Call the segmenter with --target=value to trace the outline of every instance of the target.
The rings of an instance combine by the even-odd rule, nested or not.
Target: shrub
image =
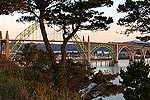
[[[142,61],[138,62],[136,62],[130,63],[131,64],[127,67],[127,71],[125,73],[122,69],[120,75],[123,80],[121,83],[127,87],[125,91],[124,92],[124,98],[127,100],[150,100],[150,77],[148,77],[148,76],[150,72],[150,66],[147,64],[146,64]]]

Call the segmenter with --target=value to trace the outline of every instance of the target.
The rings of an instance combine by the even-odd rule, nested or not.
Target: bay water
[[[100,70],[104,73],[108,74],[109,73],[113,74],[118,73],[119,73],[121,69],[126,70],[128,70],[126,68],[129,64],[129,60],[127,59],[121,59],[123,60],[118,60],[120,61],[116,64],[114,65],[116,66],[109,66],[109,62],[111,61],[106,60],[105,62],[104,60],[102,61],[95,60],[91,61],[91,65],[92,67],[96,67],[95,72],[98,72]],[[114,95],[107,97],[98,97],[92,100],[99,100],[101,98],[104,100],[125,100],[123,96],[123,94],[116,94],[118,95]],[[122,78],[118,77],[114,80],[111,81],[115,84],[119,84],[117,85],[121,84],[119,83],[119,79],[120,79]],[[148,59],[145,59],[145,63],[150,64],[150,58],[146,58]]]

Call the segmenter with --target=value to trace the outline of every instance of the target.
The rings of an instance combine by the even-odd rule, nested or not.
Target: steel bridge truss
[[[123,48],[127,48],[127,51],[128,49],[130,54],[132,53],[133,55],[130,56],[134,56],[133,50],[135,53],[136,49],[137,49],[141,48],[141,46],[136,46],[125,44],[119,44],[119,45],[116,43],[96,43],[91,42],[90,53],[93,54],[94,52],[100,48],[105,48],[109,51],[111,56],[114,59],[112,60],[116,60],[119,58],[117,58],[120,52]],[[24,41],[28,39],[30,35],[36,31],[40,26],[40,24],[41,23],[37,22],[33,24],[27,28],[22,32],[15,38],[15,41],[12,41],[10,44],[10,52],[12,55],[10,56],[10,60],[14,60],[13,59],[18,51],[20,49],[24,42],[21,40],[25,40]],[[77,45],[79,52],[84,55],[84,60],[87,60],[88,57],[87,56],[89,51],[87,50],[88,46],[88,42],[82,41],[81,40],[77,34],[76,34],[71,38],[73,42]],[[150,48],[148,47],[142,47],[141,55],[142,53],[143,55],[141,56],[145,56],[147,51],[150,50]],[[44,22],[45,24],[47,23],[45,22]]]
[[[41,23],[37,22],[31,25],[19,34],[17,36],[15,39],[15,41],[12,41],[10,44],[10,54],[11,52],[10,60],[13,60],[20,48],[21,48],[25,40],[27,40],[31,34],[35,32],[40,26],[40,24]],[[87,59],[87,56],[85,52],[86,51],[88,50],[86,49],[84,44],[85,43],[81,42],[81,40],[77,34],[76,34],[72,37],[72,41],[73,40],[76,45],[77,43],[77,46],[79,50],[79,51],[83,51],[79,53],[84,53],[84,54]],[[45,24],[47,23],[45,22],[44,22]],[[23,39],[24,41],[22,41]]]
[[[18,35],[17,36],[15,39],[15,41],[12,41],[10,44],[10,53],[14,53],[10,56],[10,58],[12,61],[18,51],[21,47],[23,45],[23,41],[19,41],[22,40],[27,40],[32,33],[34,33],[34,31],[38,29],[40,25],[37,21],[36,23],[33,24],[27,28],[22,32]]]

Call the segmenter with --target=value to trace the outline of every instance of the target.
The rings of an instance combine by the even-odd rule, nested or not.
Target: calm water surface
[[[120,72],[121,69],[126,70],[126,68],[129,64],[129,60],[127,59],[123,60],[119,60],[118,64],[117,64],[114,66],[109,66],[109,61],[91,61],[91,65],[92,67],[96,67],[95,71],[98,72],[100,70],[105,73],[110,73],[114,74]],[[125,100],[123,96],[123,94],[119,94],[111,96],[105,98],[103,97],[102,96],[103,100]],[[117,78],[111,82],[115,83],[113,84],[120,84],[119,81],[120,77]],[[149,64],[150,64],[150,59],[146,59],[145,62]],[[97,97],[99,98],[92,99],[94,100],[98,100],[102,97]]]
[[[119,62],[114,66],[109,66],[109,62],[111,61],[102,61],[94,60],[96,61],[91,61],[91,65],[92,67],[96,67],[96,70],[94,71],[98,72],[100,70],[105,73],[110,73],[114,74],[120,72],[121,69],[126,70],[126,68],[129,64],[129,60],[127,59],[122,59],[124,60],[119,60]],[[150,64],[150,58],[146,58],[145,62],[146,64]]]

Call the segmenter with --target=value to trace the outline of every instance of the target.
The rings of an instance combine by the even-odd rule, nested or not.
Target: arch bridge
[[[115,63],[117,63],[119,58],[119,53],[124,49],[126,49],[130,60],[133,61],[134,61],[136,54],[136,52],[138,49],[141,55],[141,58],[145,59],[146,55],[147,52],[150,51],[150,47],[144,46],[135,45],[129,44],[113,43],[115,42],[111,43],[94,42],[90,42],[90,38],[88,36],[88,41],[81,40],[77,34],[71,39],[73,40],[68,42],[71,42],[76,43],[80,53],[82,53],[83,56],[82,57],[89,63],[90,63],[91,57],[99,48],[106,48],[109,52],[112,58],[112,61]],[[35,32],[39,27],[39,23],[35,23],[33,24],[24,30],[24,31],[17,35],[18,36],[14,39],[9,39],[9,36],[7,31],[6,34],[6,39],[2,39],[2,33],[0,30],[0,54],[2,54],[2,44],[4,43],[6,44],[6,48],[5,52],[6,56],[7,59],[11,59],[12,60],[15,55],[21,47],[22,46],[24,41],[43,41],[41,40],[28,40],[29,36]],[[50,41],[53,42],[63,42],[61,41]],[[12,54],[10,57],[10,53]]]
[[[135,57],[137,56],[137,51],[141,53],[138,55],[140,59],[141,59],[145,60],[147,52],[148,52],[150,51],[150,47],[148,46],[142,46],[130,44],[114,43],[116,42],[111,43],[107,43],[95,42],[90,42],[89,40],[90,48],[88,52],[90,52],[91,56],[92,55],[100,48],[106,48],[110,54],[110,56],[111,56],[114,63],[117,63],[119,59],[119,55],[122,50],[125,49],[126,49],[128,56],[129,56],[129,60],[131,61],[135,61]]]

